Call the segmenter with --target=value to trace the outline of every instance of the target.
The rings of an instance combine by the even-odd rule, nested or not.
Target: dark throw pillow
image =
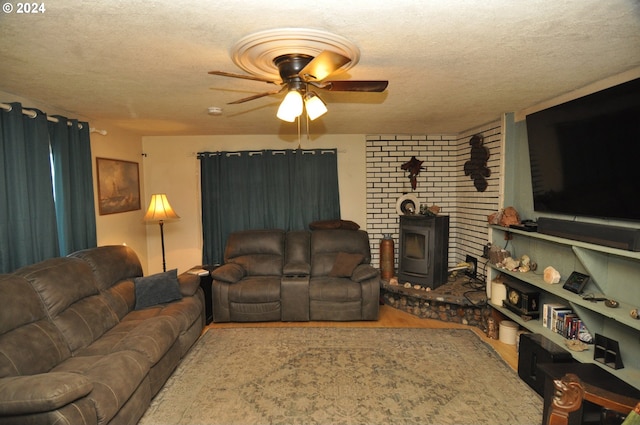
[[[364,258],[362,254],[341,252],[337,254],[332,270],[329,272],[329,276],[334,277],[350,277],[357,266],[361,263]]]
[[[139,277],[134,279],[136,300],[135,309],[137,310],[182,299],[180,288],[177,277],[177,268],[169,271],[144,277]]]
[[[352,221],[348,220],[342,220],[338,219],[336,220],[330,220],[316,221],[309,224],[310,231],[311,230],[341,229],[357,230],[361,227],[358,224]]]

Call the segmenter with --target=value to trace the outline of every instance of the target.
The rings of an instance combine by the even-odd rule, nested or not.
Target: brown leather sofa
[[[151,289],[150,299],[160,301],[154,288],[160,286],[157,280],[146,286],[151,278],[171,276],[171,272],[143,278],[141,265],[134,251],[125,246],[106,246],[77,252],[68,257],[51,259],[22,268],[11,274],[0,275],[0,424],[135,424],[149,406],[151,399],[161,388],[180,361],[200,335],[204,325],[204,296],[197,276],[185,274],[164,280],[174,285],[171,296],[174,300],[144,307],[142,287]]]
[[[224,264],[212,272],[213,322],[300,321],[318,320],[329,321],[377,320],[378,316],[380,283],[378,270],[370,265],[371,258],[368,234],[364,230],[326,229],[307,231],[252,230],[233,233],[229,236],[225,249]]]

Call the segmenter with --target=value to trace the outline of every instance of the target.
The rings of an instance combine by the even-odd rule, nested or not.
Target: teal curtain
[[[229,233],[249,229],[276,228],[287,230],[307,229],[310,222],[340,218],[337,166],[337,151],[333,149],[323,150],[273,150],[230,152],[202,152],[198,154],[201,168],[201,183],[203,238],[203,264],[215,264],[223,261],[225,243]]]
[[[36,110],[36,116],[32,118],[22,113],[22,106],[18,103],[12,103],[10,111],[0,110],[0,151],[2,155],[0,161],[0,272],[6,273],[28,264],[59,255],[53,188],[50,164],[49,139],[46,115]]]
[[[79,250],[97,246],[95,210],[92,169],[92,162],[89,127],[88,123],[57,116],[58,122],[49,122],[49,129],[53,162],[55,206],[58,219],[57,224],[60,254],[66,255]]]
[[[334,219],[340,218],[338,187],[337,154],[335,150],[308,150],[294,151],[292,168],[293,172],[290,180],[291,188],[291,206],[289,210],[292,214],[289,219],[289,229],[306,229],[310,223],[317,220]]]

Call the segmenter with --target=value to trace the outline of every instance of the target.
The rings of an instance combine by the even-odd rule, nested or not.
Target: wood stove
[[[449,216],[428,216],[415,214],[417,215],[400,215],[400,239],[398,269],[398,278],[400,283],[409,282],[434,289],[447,282],[449,225]]]

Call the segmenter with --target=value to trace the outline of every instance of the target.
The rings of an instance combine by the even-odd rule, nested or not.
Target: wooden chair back
[[[614,411],[627,415],[633,410],[640,415],[640,401],[636,399],[608,391],[581,381],[577,375],[569,373],[559,379],[554,380],[554,386],[556,392],[551,407],[547,425],[568,425],[570,413],[579,410],[584,400]]]

